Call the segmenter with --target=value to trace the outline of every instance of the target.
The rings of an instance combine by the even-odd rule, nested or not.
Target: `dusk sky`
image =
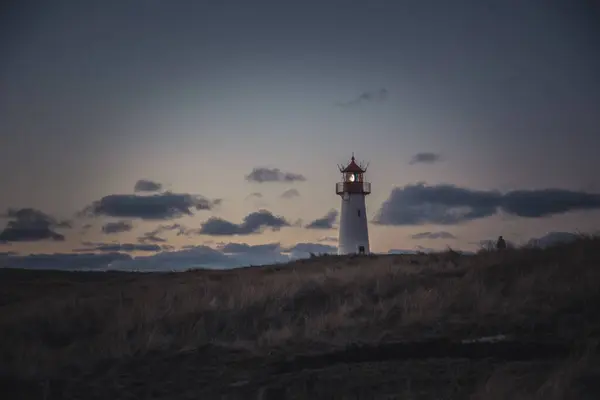
[[[286,255],[335,250],[340,202],[334,184],[341,179],[337,164],[348,163],[353,151],[359,161],[370,162],[366,177],[373,187],[367,202],[371,251],[457,248],[476,251],[480,241],[501,236],[517,244],[554,232],[596,232],[600,227],[600,8],[594,0],[438,0],[350,1],[54,0],[20,0],[2,8],[0,19],[0,252],[6,264],[25,265],[33,254],[53,254],[55,262],[107,262],[113,259],[134,263],[116,252],[142,257],[153,268],[200,265],[223,266],[285,260]]]

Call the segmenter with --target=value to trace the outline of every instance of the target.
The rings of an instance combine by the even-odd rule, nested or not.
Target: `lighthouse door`
[[[365,254],[365,247],[361,245],[361,246],[358,247],[358,253],[361,254]]]

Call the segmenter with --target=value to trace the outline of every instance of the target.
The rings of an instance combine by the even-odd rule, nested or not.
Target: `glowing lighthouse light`
[[[365,197],[371,193],[371,184],[363,179],[368,166],[363,167],[355,162],[354,153],[350,162],[347,166],[338,166],[342,176],[342,182],[336,183],[336,194],[340,195],[342,200],[339,231],[338,250],[338,255],[359,253],[366,254],[370,253],[369,244]]]

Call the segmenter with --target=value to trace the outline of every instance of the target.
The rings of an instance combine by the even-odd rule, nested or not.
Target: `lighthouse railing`
[[[371,182],[336,182],[336,194],[340,195],[344,193],[352,193],[371,194]]]

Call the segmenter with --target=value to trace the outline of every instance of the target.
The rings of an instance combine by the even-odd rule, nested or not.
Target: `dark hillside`
[[[600,396],[596,342],[600,337],[600,238],[583,237],[575,242],[543,249],[528,248],[464,256],[451,251],[439,254],[354,257],[322,256],[285,265],[220,271],[149,274],[0,270],[0,392],[15,394],[13,398],[100,399],[135,398],[177,399],[200,398],[363,398],[592,399]]]

